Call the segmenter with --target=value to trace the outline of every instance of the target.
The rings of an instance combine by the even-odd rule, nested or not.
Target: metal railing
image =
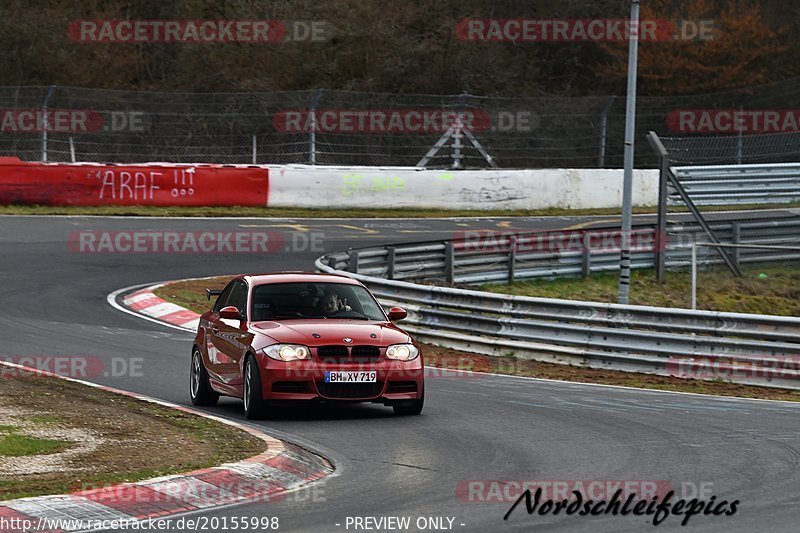
[[[780,163],[776,164],[731,165],[725,166],[694,166],[672,167],[672,172],[697,206],[731,205],[772,204],[800,202],[800,163]],[[675,189],[671,188],[667,201],[671,205],[682,205],[683,202]]]
[[[401,305],[410,312],[404,327],[421,339],[455,348],[493,355],[513,354],[517,357],[594,367],[705,379],[722,379],[740,383],[800,389],[800,322],[798,318],[613,304],[503,295],[460,288],[424,285],[418,282],[444,281],[470,283],[536,276],[556,276],[616,268],[610,259],[614,252],[581,254],[573,249],[562,254],[542,251],[519,254],[512,249],[467,254],[465,242],[447,241],[383,246],[328,254],[318,259],[315,266],[321,271],[351,276],[365,283],[385,305]],[[691,244],[669,251],[676,265],[690,262]],[[637,266],[653,266],[652,253],[640,252],[633,264]],[[531,235],[506,236],[508,242],[524,243]],[[739,235],[746,234],[748,226],[739,225]],[[744,262],[756,257],[739,257]]]
[[[617,271],[619,264],[619,244],[621,233],[616,227],[571,231],[544,231],[519,233],[467,231],[450,240],[391,245],[329,254],[330,266],[369,276],[396,280],[453,284],[469,284],[581,275],[587,277],[594,273]],[[693,222],[671,224],[667,232],[661,237],[653,226],[638,226],[632,233],[633,247],[632,268],[653,268],[655,251],[664,250],[667,268],[674,270],[689,268],[691,264],[691,244],[704,238],[702,227]],[[710,225],[723,243],[758,245],[800,246],[800,217],[776,216],[749,221],[731,220],[713,220]],[[737,265],[765,261],[800,259],[800,253],[788,250],[770,251],[747,248],[735,253],[733,259]],[[707,263],[722,263],[721,258],[708,258]]]

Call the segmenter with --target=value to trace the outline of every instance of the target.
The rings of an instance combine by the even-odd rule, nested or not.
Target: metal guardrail
[[[775,164],[726,165],[718,166],[690,166],[672,167],[672,172],[697,206],[728,205],[774,204],[800,202],[800,163],[780,163]],[[670,188],[667,200],[669,205],[682,205],[683,202],[674,188]]]
[[[375,277],[398,280],[463,284],[511,281],[525,279],[584,275],[618,270],[620,230],[614,228],[590,230],[513,233],[505,232],[465,232],[452,240],[392,245],[328,254],[334,268]],[[671,224],[667,233],[660,240],[654,226],[639,226],[633,232],[632,267],[637,268],[653,268],[654,252],[660,248],[665,250],[668,268],[676,270],[691,266],[691,244],[697,239],[704,240],[703,229],[697,223]],[[800,217],[775,218],[766,220],[743,221],[737,220],[718,220],[709,224],[723,243],[739,244],[800,246]],[[788,251],[771,252],[754,249],[740,249],[733,254],[737,265],[768,260],[780,261],[800,259],[800,253]],[[722,263],[719,257],[703,259],[706,264]]]
[[[448,281],[458,283],[474,283],[534,276],[554,276],[612,269],[611,256],[618,262],[618,253],[581,253],[575,250],[519,253],[514,248],[491,250],[485,253],[470,252],[466,243],[449,241],[384,246],[329,254],[316,260],[318,270],[355,277],[367,285],[385,305],[401,305],[410,312],[404,327],[422,339],[456,348],[494,355],[514,353],[517,357],[594,367],[705,379],[723,379],[739,383],[800,389],[800,322],[798,318],[613,304],[502,295],[466,289],[426,285],[410,282]],[[679,265],[690,261],[690,241],[686,247],[670,251],[670,264]],[[652,252],[635,254],[634,265],[653,266]],[[765,221],[738,225],[738,236],[746,235],[751,226],[761,229]],[[505,236],[506,244],[525,243],[531,235]],[[677,235],[700,231],[691,226],[676,229]],[[741,254],[739,261],[756,260],[755,256]],[[546,237],[539,233],[540,242],[549,242]],[[717,224],[737,228],[731,222]],[[765,260],[761,250],[758,259]]]

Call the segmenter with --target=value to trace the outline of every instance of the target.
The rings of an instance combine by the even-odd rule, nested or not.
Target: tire
[[[258,365],[254,357],[249,356],[245,362],[244,377],[244,386],[243,397],[245,417],[250,420],[256,420],[264,417],[266,404],[263,398],[261,379]]]
[[[424,405],[424,390],[422,397],[418,400],[414,400],[412,403],[393,405],[393,410],[395,415],[400,416],[413,416],[420,415],[423,409]]]
[[[208,373],[203,363],[199,349],[196,346],[193,352],[190,373],[190,395],[193,405],[200,406],[213,406],[217,404],[219,399],[219,394],[214,391],[210,386]]]

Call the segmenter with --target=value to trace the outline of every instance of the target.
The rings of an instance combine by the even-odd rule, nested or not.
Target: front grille
[[[342,345],[328,345],[326,346],[321,346],[317,348],[317,357],[321,362],[334,364],[350,362],[357,363],[368,363],[376,361],[381,358],[381,348],[377,346],[363,345],[359,345],[350,347]]]
[[[317,348],[317,357],[324,363],[338,363],[347,362],[349,359],[349,351],[347,346],[339,345],[330,345],[328,346],[321,346]]]
[[[369,398],[376,397],[381,393],[383,386],[383,382],[369,383],[335,383],[317,382],[317,387],[320,394],[324,397],[342,399]]]
[[[341,345],[330,345],[328,346],[321,346],[317,348],[317,352],[318,356],[323,357],[331,356],[340,357],[348,357],[348,347]]]
[[[352,355],[354,362],[365,363],[374,361],[380,358],[381,351],[379,347],[375,346],[361,345],[351,347]]]

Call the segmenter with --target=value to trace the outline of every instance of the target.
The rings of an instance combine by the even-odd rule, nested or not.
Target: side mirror
[[[219,314],[220,318],[227,319],[231,319],[240,320],[243,318],[241,312],[234,306],[226,306],[221,309],[218,314]]]
[[[397,307],[392,307],[388,313],[388,317],[390,321],[397,321],[405,319],[407,316],[407,312],[403,308]]]

